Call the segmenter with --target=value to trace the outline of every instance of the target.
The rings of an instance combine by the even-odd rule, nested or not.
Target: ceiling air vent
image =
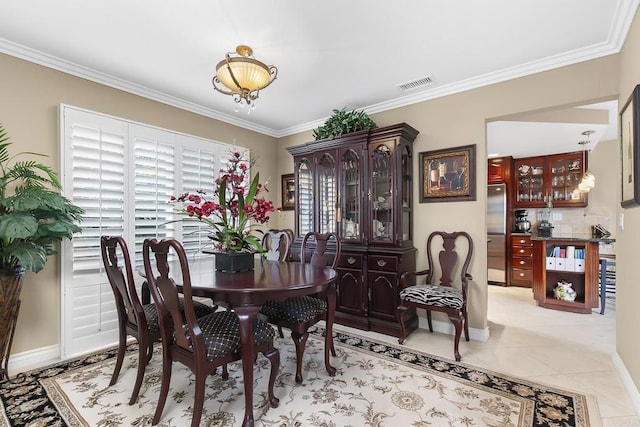
[[[434,82],[431,77],[431,75],[425,77],[397,85],[402,91],[409,91],[421,88],[429,85],[434,84]]]

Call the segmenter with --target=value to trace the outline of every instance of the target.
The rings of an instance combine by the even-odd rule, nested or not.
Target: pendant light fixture
[[[236,111],[245,106],[249,107],[249,113],[255,106],[255,101],[259,96],[259,91],[270,85],[276,79],[278,70],[275,66],[271,65],[267,66],[253,57],[253,51],[249,46],[243,45],[238,45],[235,51],[235,57],[233,52],[229,52],[225,54],[225,58],[216,65],[216,74],[212,80],[213,86],[215,90],[226,95],[232,96],[236,104]]]
[[[595,177],[590,171],[586,171],[581,178],[577,188],[579,192],[587,193],[595,187]],[[584,147],[590,144],[590,136],[596,131],[592,130],[587,130],[581,133],[586,137],[586,140],[579,141],[578,144]]]

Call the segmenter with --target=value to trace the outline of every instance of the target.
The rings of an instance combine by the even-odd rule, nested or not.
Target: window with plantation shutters
[[[100,251],[100,236],[105,235],[120,235],[127,241],[134,268],[142,268],[142,245],[145,238],[175,237],[181,241],[190,256],[202,256],[202,250],[212,245],[207,236],[210,229],[197,220],[185,221],[186,217],[175,213],[177,207],[170,202],[171,197],[186,192],[204,191],[207,197],[212,197],[216,178],[229,157],[230,149],[245,151],[245,149],[181,134],[62,105],[61,110],[62,142],[61,146],[63,194],[85,210],[81,226],[82,232],[62,244],[62,356],[67,358],[117,343],[117,318],[112,291],[103,269]],[[136,274],[135,280],[141,285],[142,277]]]

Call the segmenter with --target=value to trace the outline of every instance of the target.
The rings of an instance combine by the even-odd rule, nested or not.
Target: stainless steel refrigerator
[[[488,269],[488,283],[506,285],[506,256],[505,252],[506,246],[506,188],[504,184],[493,184],[488,186],[487,201],[487,249],[488,257],[487,261]]]

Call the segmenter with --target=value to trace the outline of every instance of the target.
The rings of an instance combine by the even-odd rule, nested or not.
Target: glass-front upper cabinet
[[[312,164],[311,159],[304,157],[297,162],[296,169],[296,179],[297,187],[295,196],[297,213],[296,220],[296,231],[298,235],[303,235],[314,230],[314,208],[313,203],[314,199],[313,195],[314,189],[313,185]]]
[[[579,191],[578,186],[587,168],[587,150],[578,152],[566,153],[527,158],[514,159],[515,191],[516,189],[514,207],[545,207],[549,202],[555,207],[587,207],[587,192]]]
[[[370,147],[371,193],[370,197],[372,212],[370,228],[370,239],[377,242],[386,241],[393,242],[394,221],[393,183],[393,152],[391,148],[386,145],[381,143],[374,147]]]
[[[337,202],[338,197],[337,188],[337,175],[335,158],[330,153],[325,153],[320,155],[317,168],[318,184],[318,201],[319,205],[318,209],[319,217],[319,233],[336,232],[337,212],[338,207]]]
[[[340,213],[338,220],[341,227],[339,231],[342,239],[350,241],[359,241],[362,239],[361,234],[362,229],[361,225],[362,203],[362,162],[361,155],[355,149],[347,148],[340,151],[340,177],[341,189],[339,197]],[[360,149],[360,153],[364,152]]]
[[[419,132],[404,122],[391,126],[365,131],[356,132],[330,140],[314,141],[286,149],[293,155],[296,183],[295,206],[296,236],[302,236],[311,231],[323,233],[336,232],[341,240],[352,249],[371,245],[403,247],[412,247],[412,145]]]
[[[520,206],[524,205],[530,207],[544,207],[548,197],[546,186],[545,161],[545,157],[534,157],[530,158],[517,159],[514,163],[515,175],[516,182],[515,185],[516,192],[515,205]]]
[[[561,206],[567,204],[582,204],[586,205],[586,192],[579,191],[578,186],[586,169],[584,166],[585,156],[581,153],[575,153],[572,155],[565,155],[551,156],[550,161],[551,196],[554,206]]]
[[[407,247],[412,245],[413,232],[412,223],[413,219],[412,186],[412,144],[418,132],[408,126],[403,128],[393,127],[377,129],[372,131],[368,147],[370,184],[369,189],[369,201],[370,205],[367,211],[370,215],[369,232],[369,243],[373,245],[390,245],[398,247]]]

